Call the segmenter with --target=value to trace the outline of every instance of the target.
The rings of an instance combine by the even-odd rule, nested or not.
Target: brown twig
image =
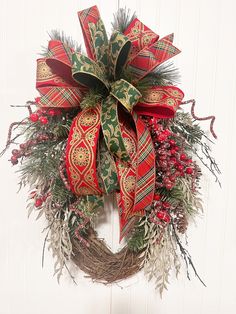
[[[204,117],[200,117],[196,116],[194,109],[195,107],[196,101],[193,99],[189,100],[188,100],[181,103],[181,105],[188,104],[188,103],[192,103],[191,109],[191,113],[193,118],[198,121],[202,121],[211,120],[210,125],[210,131],[212,135],[216,140],[217,138],[217,136],[215,132],[214,131],[213,127],[215,119],[215,116],[211,115],[211,116]]]

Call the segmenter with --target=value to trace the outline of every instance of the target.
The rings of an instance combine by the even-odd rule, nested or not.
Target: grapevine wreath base
[[[89,247],[84,247],[78,239],[74,238],[72,241],[74,255],[73,255],[72,259],[77,266],[83,271],[89,275],[94,281],[105,283],[112,283],[128,278],[136,273],[141,270],[142,266],[143,259],[140,252],[134,252],[129,249],[127,245],[118,252],[114,253],[108,248],[104,240],[98,238],[96,233],[93,229],[89,229],[87,241],[88,241]]]
[[[182,259],[189,279],[189,265],[200,280],[191,258],[183,243],[183,237],[191,220],[202,211],[200,195],[200,184],[201,170],[197,159],[212,172],[218,182],[218,167],[210,153],[209,139],[198,124],[198,120],[211,120],[211,134],[216,138],[213,128],[214,117],[198,118],[195,114],[195,100],[183,101],[184,93],[176,86],[179,77],[176,68],[168,60],[180,52],[173,44],[173,34],[161,38],[126,10],[120,9],[114,17],[113,32],[109,42],[96,5],[78,13],[85,41],[87,56],[81,53],[81,49],[69,38],[57,31],[52,32],[48,47],[37,61],[36,87],[40,94],[33,102],[26,102],[30,114],[23,121],[14,123],[10,126],[7,144],[3,152],[12,144],[18,145],[17,141],[23,136],[24,140],[18,147],[13,149],[10,160],[13,165],[20,163],[21,185],[29,185],[30,189],[28,209],[30,213],[36,210],[38,217],[45,216],[47,223],[44,249],[47,243],[55,258],[55,273],[59,279],[65,267],[73,278],[67,263],[72,261],[95,281],[110,283],[122,280],[136,273],[143,268],[149,280],[153,278],[156,286],[161,294],[167,286],[169,275],[173,269],[178,276]],[[113,253],[102,239],[98,239],[94,225],[104,206],[104,195],[113,195],[117,201],[120,224],[120,239],[125,240],[125,245],[118,253]],[[192,103],[191,114],[183,111],[182,105]]]

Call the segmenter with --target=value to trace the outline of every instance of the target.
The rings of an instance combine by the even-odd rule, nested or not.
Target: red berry
[[[12,156],[11,157],[11,161],[13,165],[16,165],[18,162],[18,157],[14,155]]]
[[[24,150],[25,149],[27,145],[25,143],[21,143],[20,146],[20,148]]]
[[[194,161],[192,159],[188,159],[187,161],[186,159],[186,163],[192,163]]]
[[[161,198],[162,197],[158,194],[155,194],[153,199],[156,201],[159,201]]]
[[[46,108],[41,108],[41,112],[43,113],[47,113],[48,109]]]
[[[163,202],[162,205],[164,209],[169,209],[171,205],[170,204],[169,202]]]
[[[59,108],[55,109],[55,114],[57,115],[61,115],[62,113],[61,109],[57,109]]]
[[[193,168],[189,168],[191,167],[187,168],[185,169],[187,170],[185,170],[187,174],[192,174],[193,172]]]
[[[175,174],[171,174],[173,175],[169,176],[170,181],[175,182],[176,176]]]
[[[166,136],[170,136],[171,132],[167,129],[166,128],[163,132]]]
[[[178,146],[174,146],[173,148],[175,151],[179,151],[179,147]]]
[[[176,152],[174,148],[173,147],[170,151],[171,155],[175,155]]]
[[[178,163],[177,168],[179,171],[183,171],[184,167],[183,165],[179,164]]]
[[[35,207],[40,207],[42,205],[43,201],[41,198],[37,198],[35,201]]]
[[[48,124],[48,120],[47,117],[43,116],[42,115],[39,119],[40,123],[43,124]]]
[[[161,220],[162,220],[168,223],[171,221],[171,218],[169,214],[165,211],[161,211],[157,212],[156,216]]]
[[[19,156],[20,151],[16,149],[13,149],[12,151],[12,155],[17,156]]]
[[[171,190],[173,188],[173,184],[172,183],[168,183],[165,185],[166,189]]]
[[[57,115],[57,111],[53,109],[51,109],[48,111],[48,115],[51,116],[56,116]]]
[[[174,157],[170,157],[170,163],[174,165],[177,163],[177,159]]]
[[[163,131],[162,133],[158,135],[157,139],[159,142],[163,142],[167,139],[167,135],[166,134],[165,135]]]
[[[186,154],[182,153],[180,156],[180,160],[183,161],[185,161],[187,158]]]
[[[39,117],[37,113],[32,113],[29,118],[32,122],[37,122],[39,119]]]

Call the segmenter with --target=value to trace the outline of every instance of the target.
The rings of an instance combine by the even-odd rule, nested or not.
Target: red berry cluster
[[[37,191],[32,191],[30,194],[30,198],[33,199],[34,199],[34,206],[38,208],[41,207],[46,200],[50,194],[51,193],[45,193],[44,195],[40,195],[40,197],[37,193]]]
[[[174,186],[178,177],[184,176],[185,174],[190,175],[194,174],[195,166],[192,160],[188,158],[184,151],[184,148],[178,145],[175,140],[175,134],[168,129],[164,129],[163,125],[159,123],[156,118],[151,118],[146,120],[149,129],[151,133],[154,144],[156,156],[156,166],[157,170],[156,177],[156,188],[161,188],[163,187],[169,190],[171,190]]]
[[[163,201],[161,199],[161,195],[157,194],[155,194],[154,197],[154,209],[151,213],[150,218],[149,218],[151,222],[153,222],[156,224],[164,226],[164,227],[171,222],[171,217],[169,213],[169,212],[171,209],[171,205],[169,202]]]
[[[39,122],[44,125],[48,124],[49,120],[47,119],[50,117],[60,116],[62,113],[60,109],[52,109],[46,108],[43,108],[39,109],[35,112],[31,114],[30,113],[29,119],[30,121],[36,123],[34,122]]]
[[[10,159],[11,163],[14,165],[18,164],[20,158],[28,156],[30,153],[30,149],[34,146],[44,141],[46,141],[50,139],[50,136],[46,134],[40,134],[34,139],[28,140],[28,141],[19,145],[19,149],[13,149],[12,151],[12,155]]]

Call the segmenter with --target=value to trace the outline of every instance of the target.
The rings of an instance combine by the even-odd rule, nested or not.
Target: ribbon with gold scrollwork
[[[79,107],[85,93],[90,89],[102,95],[102,100],[88,108],[82,109],[74,119],[69,133],[66,151],[66,165],[68,177],[72,191],[77,195],[101,195],[116,192],[120,215],[121,239],[129,232],[136,217],[142,216],[152,203],[155,185],[155,157],[153,145],[149,131],[140,116],[145,115],[167,118],[173,117],[183,97],[183,92],[175,86],[155,86],[145,92],[144,98],[135,86],[136,82],[144,77],[160,64],[177,54],[179,50],[173,46],[173,36],[169,35],[160,40],[158,36],[137,19],[133,20],[124,33],[115,31],[108,40],[104,25],[100,17],[97,7],[94,6],[78,13],[84,37],[87,52],[87,56],[75,51],[60,41],[53,40],[49,42],[48,56],[37,60],[37,79],[36,86],[41,95],[38,99],[38,105],[42,107],[55,107],[68,108]],[[122,76],[124,69],[128,69],[132,74],[133,81],[126,81]]]

